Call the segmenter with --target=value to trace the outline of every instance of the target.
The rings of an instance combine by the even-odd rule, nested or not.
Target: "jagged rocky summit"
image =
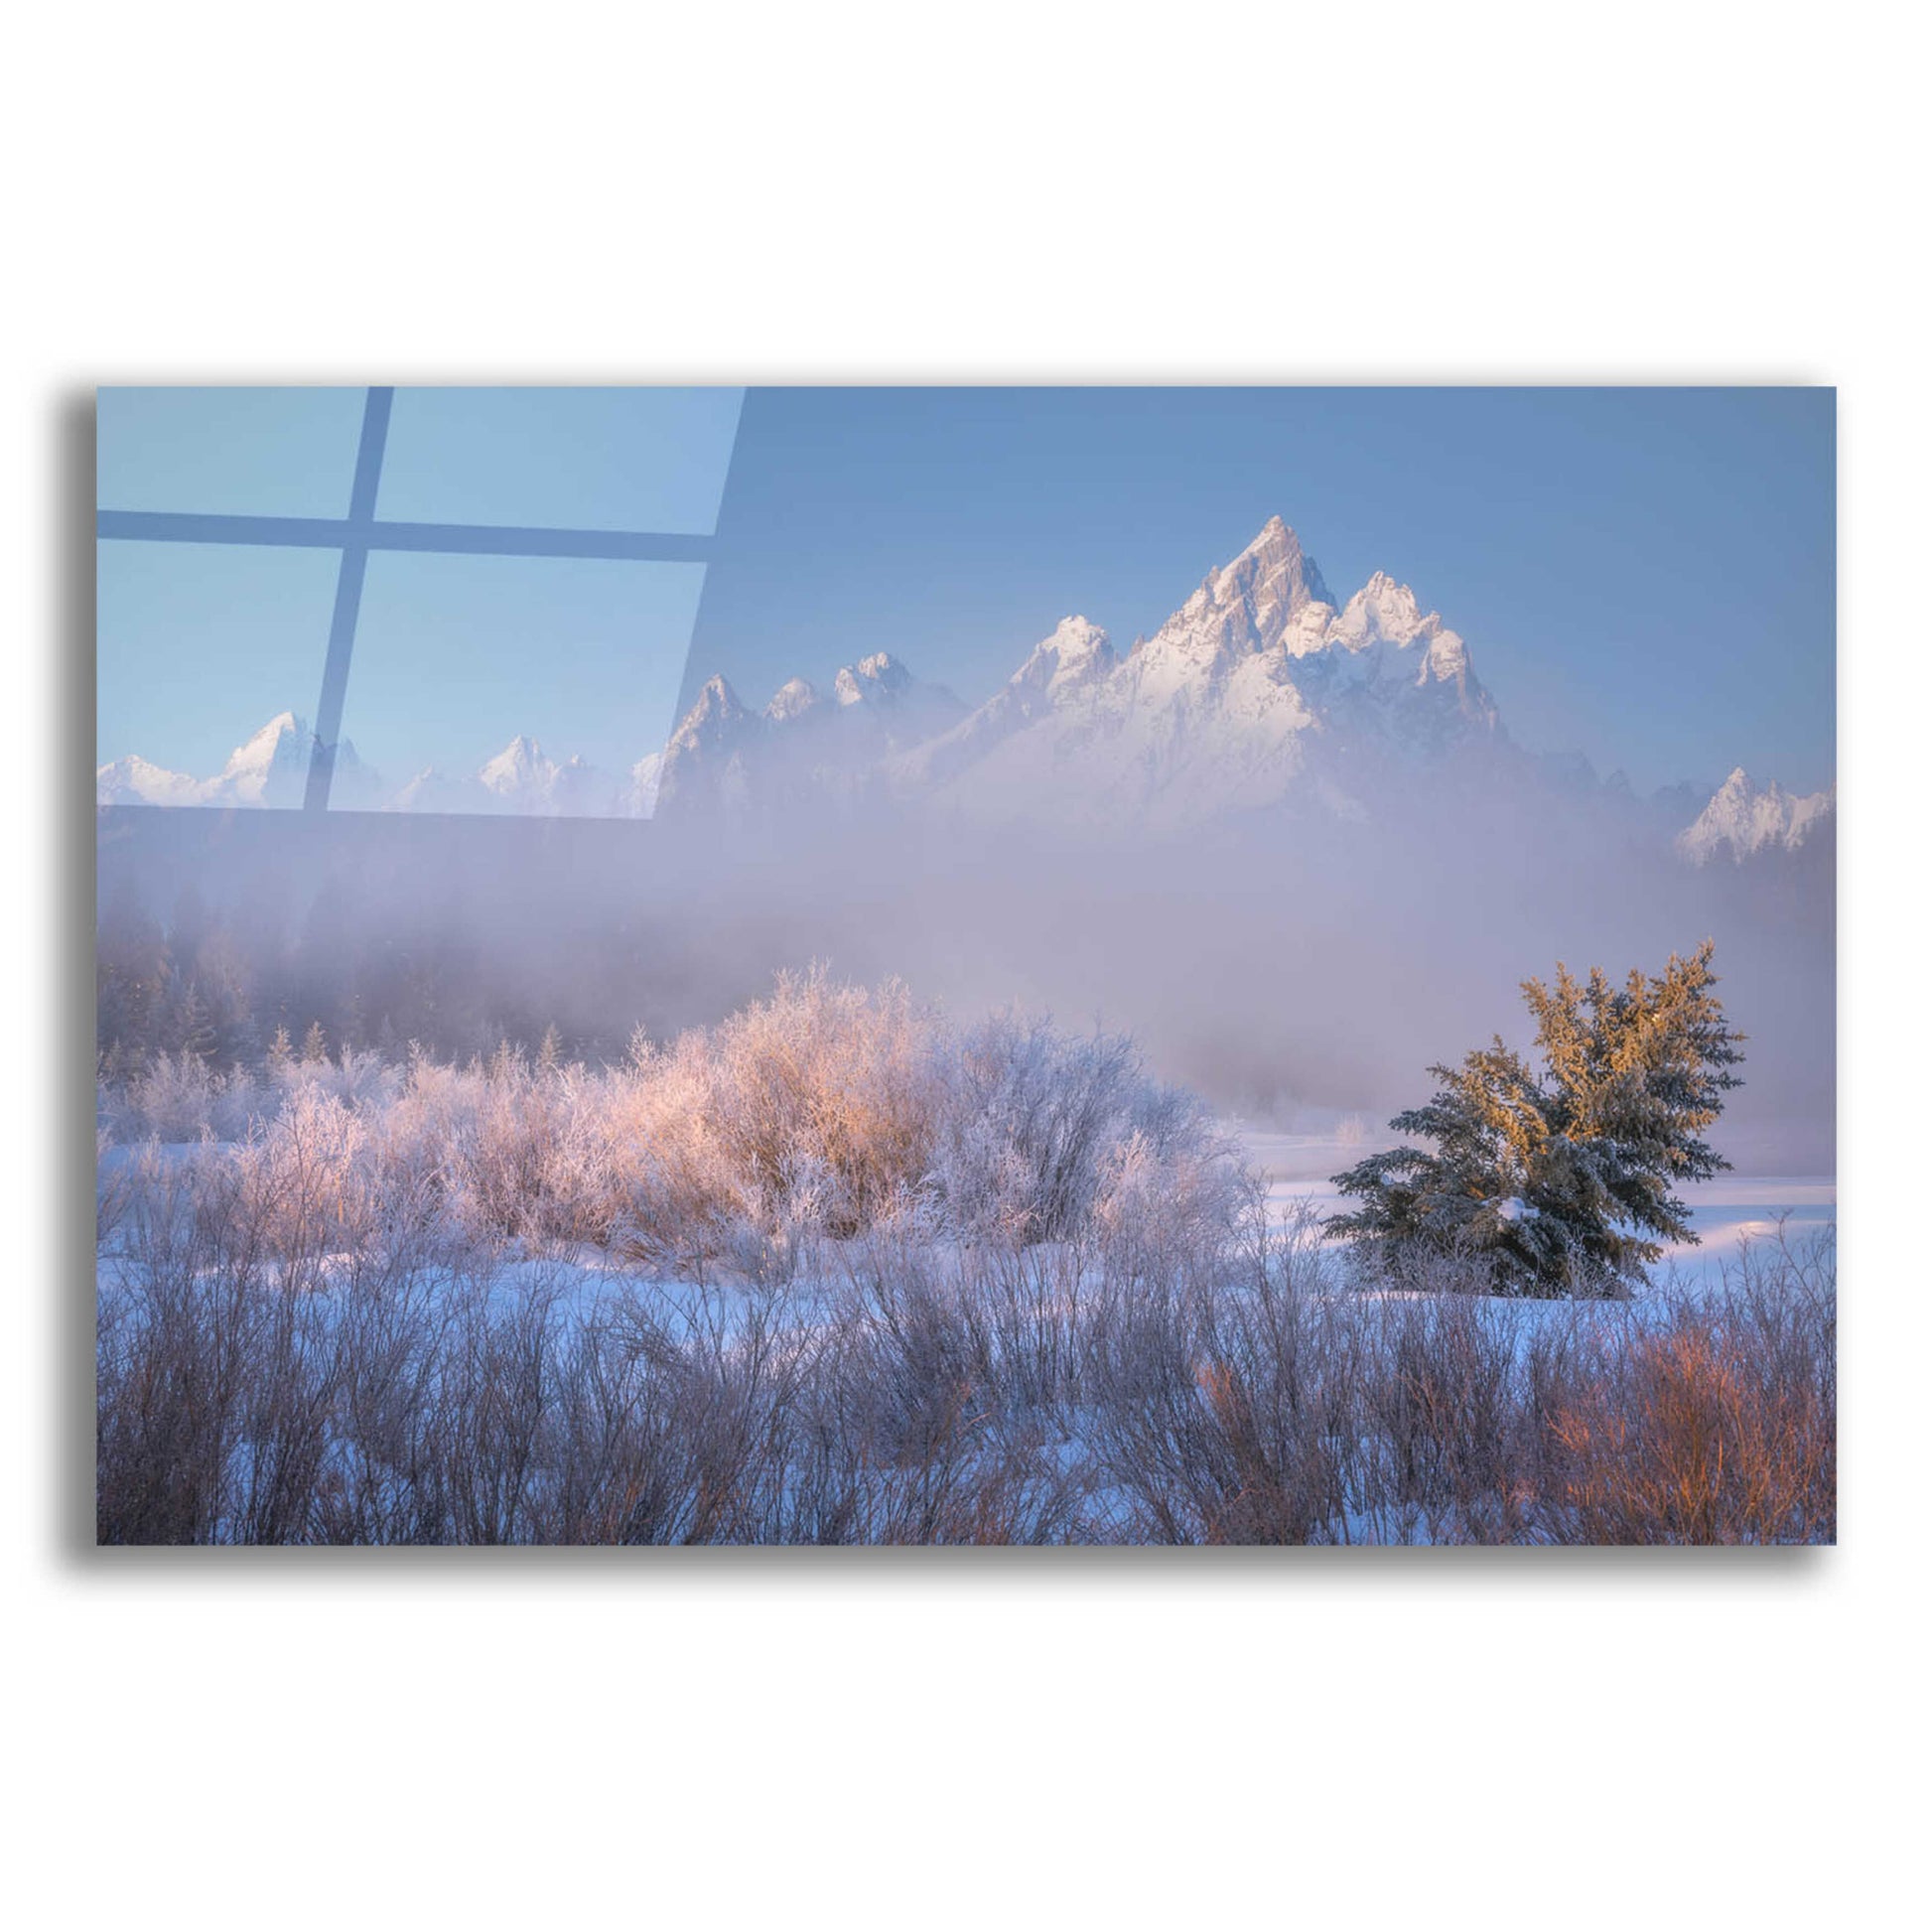
[[[1634,815],[1638,805],[1618,775],[1600,785],[1585,759],[1531,757],[1512,744],[1462,638],[1407,587],[1381,571],[1341,603],[1291,527],[1275,516],[1239,554],[1208,575],[1158,630],[1123,653],[1087,616],[1065,617],[987,701],[970,709],[945,687],[919,679],[892,652],[867,654],[839,670],[827,691],[796,675],[754,710],[722,675],[710,678],[664,744],[619,774],[551,756],[524,734],[472,772],[425,769],[387,788],[345,743],[339,752],[333,795],[336,804],[412,811],[656,817],[672,826],[896,804],[978,821],[1125,833],[1183,829],[1287,805],[1347,819],[1399,818],[1448,773],[1470,785],[1531,787],[1533,795]],[[285,711],[236,751],[217,776],[201,780],[128,756],[97,770],[100,803],[289,805],[301,803],[312,737],[304,720]],[[1675,834],[1675,850],[1693,865],[1796,850],[1831,820],[1834,796],[1754,787],[1740,769]],[[1676,790],[1651,801],[1651,812],[1690,813],[1699,794]]]

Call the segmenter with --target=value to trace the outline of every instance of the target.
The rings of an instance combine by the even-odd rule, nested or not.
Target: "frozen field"
[[[1770,1176],[1733,1173],[1684,1187],[1700,1237],[1699,1244],[1677,1244],[1667,1250],[1667,1265],[1688,1276],[1712,1272],[1747,1241],[1774,1236],[1781,1227],[1794,1240],[1836,1225],[1836,1179],[1828,1175]],[[1276,1219],[1286,1219],[1297,1206],[1306,1202],[1324,1214],[1341,1204],[1329,1176],[1365,1158],[1376,1143],[1243,1128],[1236,1127],[1247,1161],[1268,1178],[1271,1210]]]

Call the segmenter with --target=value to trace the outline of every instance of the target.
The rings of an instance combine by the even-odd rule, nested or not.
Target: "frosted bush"
[[[241,1139],[265,1110],[265,1098],[245,1069],[220,1073],[193,1054],[159,1054],[149,1068],[129,1083],[114,1116],[117,1135],[125,1139],[154,1138],[166,1143],[189,1143],[207,1139],[229,1141]]]
[[[1257,1225],[1263,1203],[1250,1192],[1232,1148],[1207,1132],[1196,1143],[1163,1149],[1151,1135],[1137,1129],[1111,1150],[1090,1217],[1103,1254],[1117,1274],[1129,1280],[1193,1278],[1222,1264],[1245,1225]]]
[[[942,1119],[936,1139],[933,1178],[954,1228],[965,1234],[1023,1241],[1062,1239],[1089,1225],[1104,1192],[1145,1184],[1192,1199],[1202,1190],[1214,1194],[1234,1173],[1233,1155],[1196,1099],[1149,1080],[1133,1042],[1120,1036],[1067,1037],[1045,1023],[1003,1014],[975,1029],[944,1056]]]
[[[374,1051],[345,1048],[337,1059],[324,1056],[284,1060],[270,1065],[269,1078],[286,1103],[287,1097],[306,1090],[317,1090],[355,1108],[374,1109],[390,1104],[403,1083],[403,1071]]]
[[[319,1280],[327,1257],[370,1245],[384,1221],[384,1190],[367,1124],[340,1100],[314,1086],[295,1091],[276,1118],[233,1152],[224,1169],[214,1171],[207,1196],[242,1225],[255,1230],[286,1271]]]
[[[461,1237],[548,1247],[593,1244],[686,1277],[716,1270],[759,1281],[792,1280],[816,1249],[888,1224],[1009,1249],[1100,1235],[1119,1253],[1197,1243],[1224,1246],[1235,1221],[1235,1161],[1196,1099],[1150,1080],[1131,1041],[1114,1035],[1064,1036],[1043,1020],[1004,1015],[962,1032],[896,982],[869,989],[813,973],[781,976],[770,995],[718,1026],[660,1046],[640,1039],[623,1065],[593,1069],[504,1049],[460,1067],[417,1054],[403,1067],[366,1052],[273,1058],[259,1086],[244,1073],[220,1076],[193,1057],[162,1058],[123,1091],[102,1087],[100,1122],[119,1139],[253,1141],[246,1165],[261,1182],[292,1148],[347,1167],[389,1219],[434,1216]],[[327,1185],[345,1198],[348,1177],[332,1170]]]
[[[781,976],[773,996],[727,1020],[714,1035],[711,1104],[724,1149],[746,1184],[769,1198],[787,1195],[796,1176],[809,1173],[827,1225],[832,1234],[852,1234],[926,1174],[940,1098],[932,1048],[942,1030],[935,1016],[915,1006],[903,984],[891,981],[877,991],[835,983],[817,968],[808,977]]]

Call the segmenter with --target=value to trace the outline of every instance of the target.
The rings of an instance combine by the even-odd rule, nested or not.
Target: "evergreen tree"
[[[219,1042],[216,1031],[197,983],[191,978],[183,984],[178,998],[173,1005],[172,1030],[176,1051],[207,1064],[216,1057]]]
[[[1329,1227],[1387,1261],[1410,1249],[1486,1259],[1502,1293],[1548,1297],[1617,1293],[1661,1257],[1663,1241],[1697,1239],[1676,1184],[1710,1177],[1729,1165],[1700,1137],[1721,1113],[1744,1035],[1728,1030],[1715,987],[1710,940],[1688,960],[1673,955],[1661,976],[1633,970],[1619,987],[1597,968],[1582,983],[1560,966],[1553,987],[1531,979],[1521,988],[1536,1024],[1540,1070],[1497,1039],[1455,1067],[1431,1067],[1442,1086],[1427,1106],[1396,1116],[1391,1128],[1436,1150],[1410,1146],[1372,1157],[1333,1178],[1360,1205]]]
[[[146,1055],[137,1048],[117,1036],[108,1048],[103,1062],[102,1073],[107,1084],[114,1087],[123,1087],[143,1071],[146,1063]]]
[[[545,1072],[555,1072],[561,1065],[563,1052],[561,1036],[553,1021],[547,1026],[540,1043],[537,1065]]]
[[[96,949],[97,991],[97,1041],[111,1041],[117,1047],[129,1072],[138,1070],[165,1042],[162,1037],[163,1008],[172,973],[172,961],[162,927],[147,914],[137,897],[123,887],[99,915]]]
[[[305,1035],[302,1051],[302,1060],[306,1063],[326,1063],[329,1057],[326,1035],[320,1020],[313,1020]]]
[[[232,933],[217,927],[204,939],[196,955],[194,977],[215,1036],[214,1058],[227,1067],[252,1062],[260,1049],[260,1039],[253,1013],[250,966]]]
[[[180,1054],[207,1062],[214,1058],[217,1042],[208,1008],[194,977],[171,963],[166,969],[155,1004],[152,1037],[156,1052]]]

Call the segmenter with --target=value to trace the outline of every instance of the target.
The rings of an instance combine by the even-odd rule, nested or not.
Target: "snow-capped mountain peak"
[[[702,685],[697,701],[681,722],[671,742],[675,745],[678,737],[688,732],[695,738],[743,724],[752,715],[723,674],[715,674]]]
[[[841,706],[894,701],[900,697],[915,683],[906,667],[889,652],[880,651],[838,670],[834,684],[835,700]]]
[[[543,755],[540,745],[530,736],[519,734],[499,753],[484,762],[478,773],[479,779],[484,786],[501,796],[507,797],[547,787],[556,777],[558,766]]]
[[[703,812],[724,804],[736,809],[746,797],[745,755],[770,723],[748,709],[723,674],[715,674],[702,685],[697,700],[672,733],[655,766],[653,797],[657,814]],[[633,784],[641,788],[644,774],[633,771]]]
[[[219,773],[204,779],[176,771],[131,754],[96,768],[96,797],[99,804],[139,804],[292,808],[303,804],[315,741],[307,720],[290,709],[278,713],[230,752]],[[332,797],[337,804],[353,807],[372,802],[379,782],[357,757],[353,745],[345,740],[339,745],[334,761]]]
[[[1209,575],[1202,588],[1211,603],[1222,604],[1244,599],[1254,614],[1258,631],[1270,642],[1303,608],[1311,603],[1334,604],[1314,561],[1307,555],[1297,534],[1279,514],[1271,516],[1256,537],[1229,563]]]
[[[1038,643],[1009,682],[1011,687],[1043,693],[1050,699],[1060,697],[1089,685],[1112,672],[1118,662],[1106,631],[1082,616],[1071,616],[1062,620],[1050,635]]]
[[[471,779],[447,779],[434,770],[422,773],[390,801],[393,808],[490,812],[532,816],[585,815],[640,815],[650,808],[637,802],[638,780],[634,770],[628,786],[575,754],[559,760],[548,756],[533,736],[519,733],[497,754],[483,763]]]
[[[307,722],[292,711],[280,712],[231,753],[222,771],[211,785],[224,802],[253,805],[297,803],[305,788],[315,741]],[[345,761],[343,747],[337,754],[337,769],[352,762],[352,750]]]
[[[926,793],[987,758],[1004,741],[1056,711],[1088,707],[1120,665],[1106,632],[1081,616],[1069,616],[1038,643],[994,697],[931,740],[897,756],[887,763],[887,776],[900,793]]]
[[[1676,847],[1683,856],[1699,866],[1725,855],[1736,863],[1766,851],[1795,851],[1821,830],[1835,812],[1836,787],[1805,795],[1788,794],[1775,780],[1762,787],[1755,786],[1742,765],[1733,768],[1694,822],[1677,835]]]
[[[765,718],[773,723],[780,724],[791,722],[821,708],[824,701],[816,687],[804,677],[793,677],[780,686],[768,702],[764,711]]]
[[[945,688],[919,680],[895,653],[879,649],[842,666],[825,691],[795,675],[753,712],[722,673],[709,677],[663,746],[611,776],[573,756],[557,761],[527,733],[461,777],[428,768],[386,795],[346,742],[338,750],[332,803],[413,810],[645,816],[784,814],[894,795],[962,815],[1133,835],[1291,805],[1361,820],[1412,806],[1442,780],[1462,792],[1536,782],[1582,800],[1598,790],[1593,772],[1534,759],[1510,746],[1464,640],[1407,585],[1381,569],[1339,606],[1293,529],[1277,515],[1124,657],[1085,615],[1063,617],[985,703],[970,711]],[[199,779],[130,755],[97,769],[100,803],[300,805],[314,743],[306,720],[283,710],[237,747],[214,778]],[[1739,767],[1699,810],[1694,794],[1651,801],[1653,837],[1699,813],[1675,840],[1691,862],[1800,847],[1833,812],[1834,792],[1795,798],[1774,784],[1758,788]],[[1628,802],[1630,786],[1611,782],[1603,794]]]
[[[1379,570],[1348,602],[1312,648],[1332,647],[1355,681],[1424,687],[1454,683],[1466,718],[1488,730],[1494,726],[1494,707],[1472,678],[1469,652],[1463,638],[1446,625],[1439,612],[1423,610],[1413,590]]]
[[[1348,649],[1358,649],[1376,641],[1389,641],[1400,645],[1412,641],[1427,620],[1412,589],[1379,570],[1347,602],[1333,627],[1333,640]]]
[[[166,768],[136,755],[128,755],[96,767],[96,803],[103,805],[138,804],[171,805],[204,803],[202,795],[206,782]]]
[[[1182,824],[1274,803],[1305,782],[1345,812],[1360,808],[1339,793],[1330,767],[1344,751],[1349,783],[1369,782],[1372,763],[1437,759],[1460,742],[1485,744],[1500,737],[1494,707],[1474,677],[1465,643],[1405,587],[1381,572],[1340,611],[1295,530],[1275,515],[1239,553],[1212,571],[1158,630],[1122,660],[1101,627],[1082,615],[1063,619],[988,701],[971,712],[881,651],[839,671],[827,711],[842,722],[832,738],[793,739],[791,722],[813,711],[815,695],[801,679],[782,687],[761,719],[740,725],[721,684],[708,687],[666,751],[662,801],[670,816],[699,794],[717,804],[728,761],[743,802],[853,791],[873,768],[894,791],[977,816],[1024,817],[1037,812],[1058,824]]]
[[[293,740],[306,756],[309,749],[310,734],[306,720],[299,719],[293,711],[285,710],[272,718],[231,754],[226,763],[226,773],[234,775],[265,771],[270,767],[285,742]]]
[[[1133,655],[1154,662],[1170,659],[1169,675],[1184,678],[1196,667],[1225,668],[1244,656],[1275,647],[1305,613],[1317,606],[1332,614],[1333,601],[1312,559],[1306,555],[1297,534],[1276,515],[1235,559],[1208,574],[1188,600]]]
[[[1121,661],[1085,620],[1070,620],[1035,651],[1010,685],[931,751],[901,763],[905,781],[931,777],[960,808],[1010,817],[1038,811],[1058,824],[1080,819],[1111,827],[1187,824],[1270,805],[1303,788],[1350,816],[1360,807],[1338,787],[1368,782],[1370,766],[1434,761],[1458,743],[1487,744],[1499,735],[1494,707],[1474,677],[1465,644],[1407,588],[1380,572],[1339,614],[1316,565],[1285,520],[1274,516],[1237,556],[1208,575],[1178,611]]]

